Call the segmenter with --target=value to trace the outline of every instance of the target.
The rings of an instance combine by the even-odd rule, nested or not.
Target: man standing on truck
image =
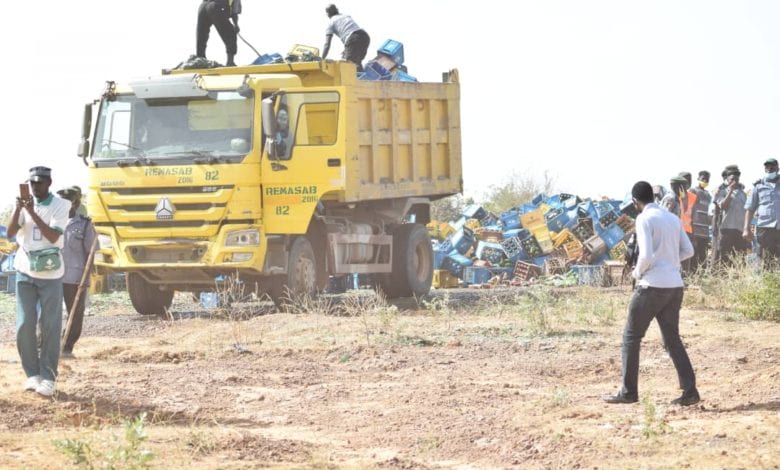
[[[334,34],[343,42],[344,46],[342,57],[345,60],[356,63],[358,73],[363,71],[362,61],[366,56],[370,42],[370,38],[366,31],[359,27],[351,16],[340,14],[338,8],[333,4],[329,4],[326,9],[326,14],[330,20],[326,32],[326,39],[322,54],[322,59],[326,58],[329,52],[332,38]]]
[[[79,187],[75,186],[58,191],[58,195],[71,202],[68,221],[64,235],[64,242],[63,255],[65,266],[65,272],[63,278],[63,294],[68,314],[74,316],[72,320],[69,319],[70,329],[64,340],[61,358],[73,358],[73,348],[80,336],[82,328],[87,293],[84,285],[80,294],[78,292],[83,278],[86,285],[90,278],[83,276],[85,270],[89,273],[90,266],[86,266],[96,235],[95,230],[90,218],[80,214],[78,210],[81,206],[81,192]],[[75,301],[78,294],[78,302]]]
[[[206,58],[205,54],[211,26],[215,26],[226,47],[227,59],[226,66],[235,66],[234,58],[237,51],[237,36],[240,29],[238,25],[238,16],[241,12],[241,0],[203,0],[198,10],[196,52],[197,57]]]
[[[54,396],[60,350],[60,338],[62,327],[62,306],[63,298],[62,277],[64,273],[64,265],[61,252],[63,245],[63,235],[68,219],[70,203],[50,193],[51,179],[51,168],[37,166],[30,169],[29,180],[32,196],[22,185],[8,229],[9,238],[16,236],[19,247],[13,264],[16,270],[17,346],[23,368],[27,378],[24,387],[24,391],[34,391],[43,396]],[[35,335],[40,322],[40,349]]]
[[[636,220],[637,245],[639,254],[632,275],[637,283],[631,299],[623,335],[622,356],[622,387],[616,394],[603,397],[604,401],[611,404],[624,403],[634,403],[638,401],[638,377],[641,342],[653,318],[658,321],[664,341],[677,372],[682,395],[670,403],[685,406],[692,405],[700,401],[693,368],[679,334],[679,313],[683,298],[683,282],[680,270],[681,261],[691,257],[694,250],[678,219],[654,203],[652,185],[641,180],[632,187],[632,197],[634,204],[640,213]]]

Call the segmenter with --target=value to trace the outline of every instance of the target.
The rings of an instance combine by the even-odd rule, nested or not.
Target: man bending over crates
[[[329,4],[326,9],[326,13],[330,21],[326,30],[326,39],[322,54],[322,60],[327,57],[330,47],[332,38],[334,34],[343,42],[344,46],[342,57],[345,60],[356,63],[358,73],[363,71],[362,62],[366,56],[370,42],[370,38],[366,31],[358,26],[351,16],[340,14],[338,8],[333,4]]]

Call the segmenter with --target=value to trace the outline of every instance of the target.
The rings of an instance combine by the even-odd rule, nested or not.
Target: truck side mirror
[[[85,105],[83,114],[81,140],[78,147],[77,155],[83,159],[84,159],[88,156],[90,147],[89,138],[91,128],[92,114],[92,104],[90,103]]]
[[[274,142],[274,137],[276,133],[276,118],[274,108],[275,100],[273,96],[262,99],[261,110],[264,135],[266,135],[266,147],[269,159],[276,159],[278,156]]]

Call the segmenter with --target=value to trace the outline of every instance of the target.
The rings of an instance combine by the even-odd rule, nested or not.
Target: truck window
[[[252,131],[254,98],[242,96],[234,91],[211,91],[207,97],[154,99],[144,100],[132,95],[121,95],[103,102],[97,125],[96,142],[93,159],[120,159],[127,156],[132,157],[142,156],[152,160],[162,160],[167,158],[186,159],[207,156],[222,157],[246,155],[252,147]]]
[[[289,128],[295,131],[291,134],[295,137],[290,143],[289,148],[301,146],[313,146],[332,145],[336,143],[338,132],[338,117],[340,95],[336,92],[306,92],[302,93],[288,93],[282,97],[279,110],[285,110],[289,123]],[[282,159],[291,159],[295,151],[288,151]]]

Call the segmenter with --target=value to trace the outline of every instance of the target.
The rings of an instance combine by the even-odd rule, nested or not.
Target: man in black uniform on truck
[[[198,11],[196,53],[197,57],[207,58],[205,54],[211,26],[215,26],[226,47],[227,59],[226,66],[235,66],[234,57],[237,51],[237,35],[240,30],[238,24],[238,16],[241,12],[241,0],[203,0]]]

